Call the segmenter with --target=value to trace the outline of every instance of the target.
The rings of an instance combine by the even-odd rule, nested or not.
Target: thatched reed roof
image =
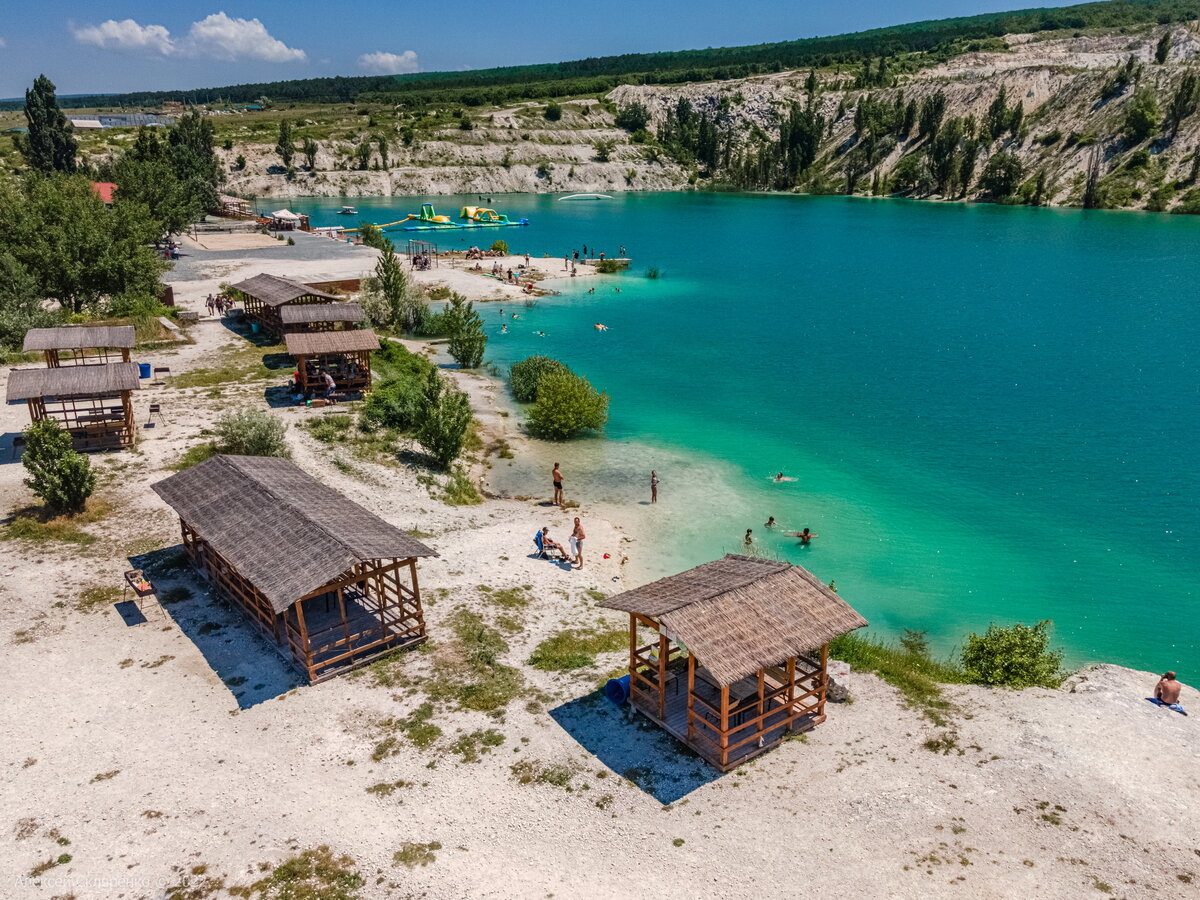
[[[294,603],[367,560],[437,556],[432,549],[311,477],[292,462],[276,458],[219,455],[153,485],[153,489],[205,541],[270,601],[276,612],[282,612]]]
[[[135,329],[131,324],[120,326],[68,326],[30,329],[25,336],[23,348],[26,352],[53,350],[62,350],[100,348],[133,348],[135,344]]]
[[[123,362],[100,365],[74,366],[56,368],[24,369],[13,370],[10,374],[7,387],[7,401],[11,402],[39,398],[64,398],[96,396],[137,389],[141,386],[137,364]]]
[[[764,668],[818,648],[837,636],[867,625],[866,620],[806,569],[791,564],[736,555],[726,557],[609,598],[601,606],[652,617],[684,644],[722,685],[729,685]]]
[[[311,304],[284,306],[280,311],[281,321],[285,325],[333,322],[359,322],[365,319],[364,311],[358,304],[347,302],[336,302],[325,304]]]
[[[315,297],[335,301],[337,297],[302,283],[284,277],[267,274],[260,274],[231,286],[233,289],[251,296],[270,306],[280,306],[302,297]]]
[[[284,335],[287,352],[293,356],[309,356],[322,354],[345,353],[367,350],[379,350],[380,346],[378,338],[372,329],[361,330],[291,333]]]

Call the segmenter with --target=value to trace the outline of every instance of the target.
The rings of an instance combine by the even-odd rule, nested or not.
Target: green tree
[[[962,652],[962,661],[969,680],[978,684],[1022,688],[1037,686],[1057,688],[1065,677],[1062,668],[1063,652],[1049,649],[1051,621],[1043,620],[1033,627],[1018,623],[1006,628],[992,624],[983,635],[973,633],[969,634]]]
[[[546,356],[534,355],[511,365],[510,372],[510,389],[515,399],[524,403],[534,402],[537,398],[538,385],[544,376],[551,373],[570,373],[570,369],[560,361]]]
[[[422,334],[430,316],[427,301],[421,287],[408,276],[395,252],[394,246],[389,239],[383,247],[375,271],[375,283],[371,288],[377,288],[383,300],[385,312],[378,323],[411,334]]]
[[[1141,88],[1136,91],[1127,108],[1122,129],[1127,142],[1131,144],[1137,144],[1147,139],[1158,127],[1160,120],[1160,112],[1154,92],[1149,88]]]
[[[650,122],[650,114],[646,106],[639,102],[635,101],[619,108],[615,118],[615,124],[631,133],[646,129]]]
[[[1188,71],[1182,77],[1168,107],[1166,118],[1167,124],[1173,136],[1182,122],[1196,112],[1200,99],[1200,80],[1194,71]]]
[[[283,119],[279,124],[276,152],[279,156],[285,168],[291,168],[295,152],[292,126],[289,120]]]
[[[166,265],[149,246],[161,236],[158,226],[141,203],[117,203],[108,208],[92,189],[90,179],[84,176],[33,176],[0,185],[0,247],[6,248],[22,270],[36,278],[39,296],[59,301],[64,308],[75,314],[121,298],[154,298],[159,294],[159,277]]]
[[[1005,87],[1001,86],[999,93],[990,105],[984,118],[984,129],[992,140],[997,140],[1008,130],[1009,120],[1009,114],[1007,104],[1007,92]]]
[[[31,88],[26,90],[24,112],[29,131],[28,135],[18,136],[17,147],[31,167],[42,172],[55,172],[74,173],[77,167],[76,158],[77,144],[72,134],[71,126],[58,104],[54,84],[44,75],[38,75]]]
[[[376,145],[380,160],[380,167],[386,171],[389,167],[389,148],[387,139],[383,136],[377,137]]]
[[[583,431],[600,429],[607,422],[609,399],[607,395],[596,391],[586,379],[569,372],[549,372],[538,381],[536,401],[529,414],[528,427],[531,433],[538,437],[558,441],[571,439]]]
[[[372,150],[372,146],[369,141],[364,140],[355,147],[354,153],[359,170],[367,170],[370,165]]]
[[[492,242],[489,249],[494,252],[498,252],[504,255],[508,255],[509,251],[509,246],[506,240],[498,239]]]
[[[602,139],[595,142],[594,147],[594,160],[601,162],[606,162],[610,161],[612,153],[616,146],[616,141],[612,139]]]
[[[37,327],[47,327],[57,323],[59,316],[43,307],[38,278],[19,261],[11,251],[0,249],[0,352],[19,349],[28,330]]]
[[[1020,183],[1023,173],[1023,165],[1017,154],[1006,152],[998,152],[989,159],[979,179],[979,187],[985,193],[995,198],[1000,199],[1013,195]]]
[[[917,152],[902,157],[892,170],[889,181],[892,187],[897,193],[911,193],[919,187],[925,177],[925,159],[924,154]]]
[[[363,241],[364,245],[383,250],[389,247],[395,247],[378,226],[367,222],[360,222],[359,233]]]
[[[201,199],[190,188],[189,184],[176,177],[176,170],[165,155],[143,160],[127,154],[115,163],[112,169],[112,178],[119,185],[114,199],[117,205],[141,204],[154,221],[160,234],[180,233],[204,212]]]
[[[25,433],[26,445],[22,458],[23,466],[29,474],[24,483],[39,497],[52,512],[77,512],[82,510],[95,488],[95,477],[87,458],[73,450],[71,436],[61,425],[50,419],[43,419],[32,424]]]
[[[315,170],[317,153],[319,149],[317,142],[310,137],[306,137],[303,142],[302,147],[302,151],[306,161],[307,168],[311,171]]]
[[[469,399],[466,394],[447,384],[435,369],[427,373],[423,394],[421,417],[416,430],[416,440],[441,468],[447,469],[461,452],[472,417]]]
[[[476,369],[482,364],[487,341],[481,318],[473,307],[473,303],[455,291],[451,296],[444,315],[445,324],[450,337],[447,350],[463,369]]]
[[[238,154],[235,160],[235,168],[240,171],[245,169],[247,164],[245,156],[241,154]]]
[[[1023,101],[1018,101],[1010,113],[1009,122],[1009,130],[1013,138],[1020,139],[1020,134],[1024,121],[1024,110]]]
[[[918,138],[927,138],[931,140],[937,136],[946,112],[946,98],[943,91],[939,90],[932,95],[926,98],[921,105],[918,123]]]
[[[1169,56],[1171,45],[1171,33],[1169,30],[1162,35],[1156,46],[1155,55],[1155,62],[1160,65],[1165,64]]]
[[[560,104],[554,101],[550,101],[546,106],[543,112],[544,119],[551,122],[556,122],[562,119],[562,108]]]

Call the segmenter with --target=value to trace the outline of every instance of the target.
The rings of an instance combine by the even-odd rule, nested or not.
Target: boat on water
[[[344,215],[352,215],[357,216],[358,212],[357,208],[352,206],[343,206],[337,214]]]
[[[600,193],[577,193],[558,198],[559,201],[613,199],[613,196]]]

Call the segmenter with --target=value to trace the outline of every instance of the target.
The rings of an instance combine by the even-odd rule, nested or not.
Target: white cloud
[[[361,69],[371,74],[386,75],[411,73],[419,71],[419,64],[417,55],[412,49],[399,54],[380,51],[361,55],[357,61]]]
[[[4,37],[0,35],[0,49],[6,48],[7,44],[7,43]]]
[[[78,42],[110,50],[141,52],[225,60],[252,59],[274,62],[293,62],[306,60],[306,51],[290,47],[272,36],[259,19],[230,18],[225,12],[218,12],[193,23],[185,37],[173,38],[168,29],[160,25],[142,25],[132,19],[105,21],[98,25],[73,27],[72,32]]]
[[[167,28],[157,25],[142,26],[131,18],[119,21],[110,19],[98,25],[73,28],[74,36],[78,42],[92,45],[105,49],[123,51],[146,51],[163,55],[168,55],[176,50]]]
[[[230,18],[222,11],[192,24],[185,42],[189,56],[212,56],[222,60],[255,59],[271,62],[283,62],[304,61],[307,57],[304,50],[289,47],[281,41],[271,36],[259,19]]]

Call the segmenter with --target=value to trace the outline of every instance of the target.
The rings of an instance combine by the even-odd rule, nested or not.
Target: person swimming
[[[753,542],[752,533],[752,529],[747,529],[743,542],[746,547],[752,546]]]
[[[508,325],[506,324],[502,324],[501,331],[502,334],[507,334],[508,332]]]
[[[776,527],[777,523],[774,516],[769,516],[769,517],[764,526],[770,528],[772,527]]]
[[[601,323],[597,323],[593,326],[595,330],[601,331],[605,331],[609,330],[608,326]]]
[[[818,535],[811,532],[809,528],[805,527],[802,531],[796,532],[788,532],[787,534],[790,536],[798,537],[802,546],[806,546],[810,544],[811,540],[817,537]]]

